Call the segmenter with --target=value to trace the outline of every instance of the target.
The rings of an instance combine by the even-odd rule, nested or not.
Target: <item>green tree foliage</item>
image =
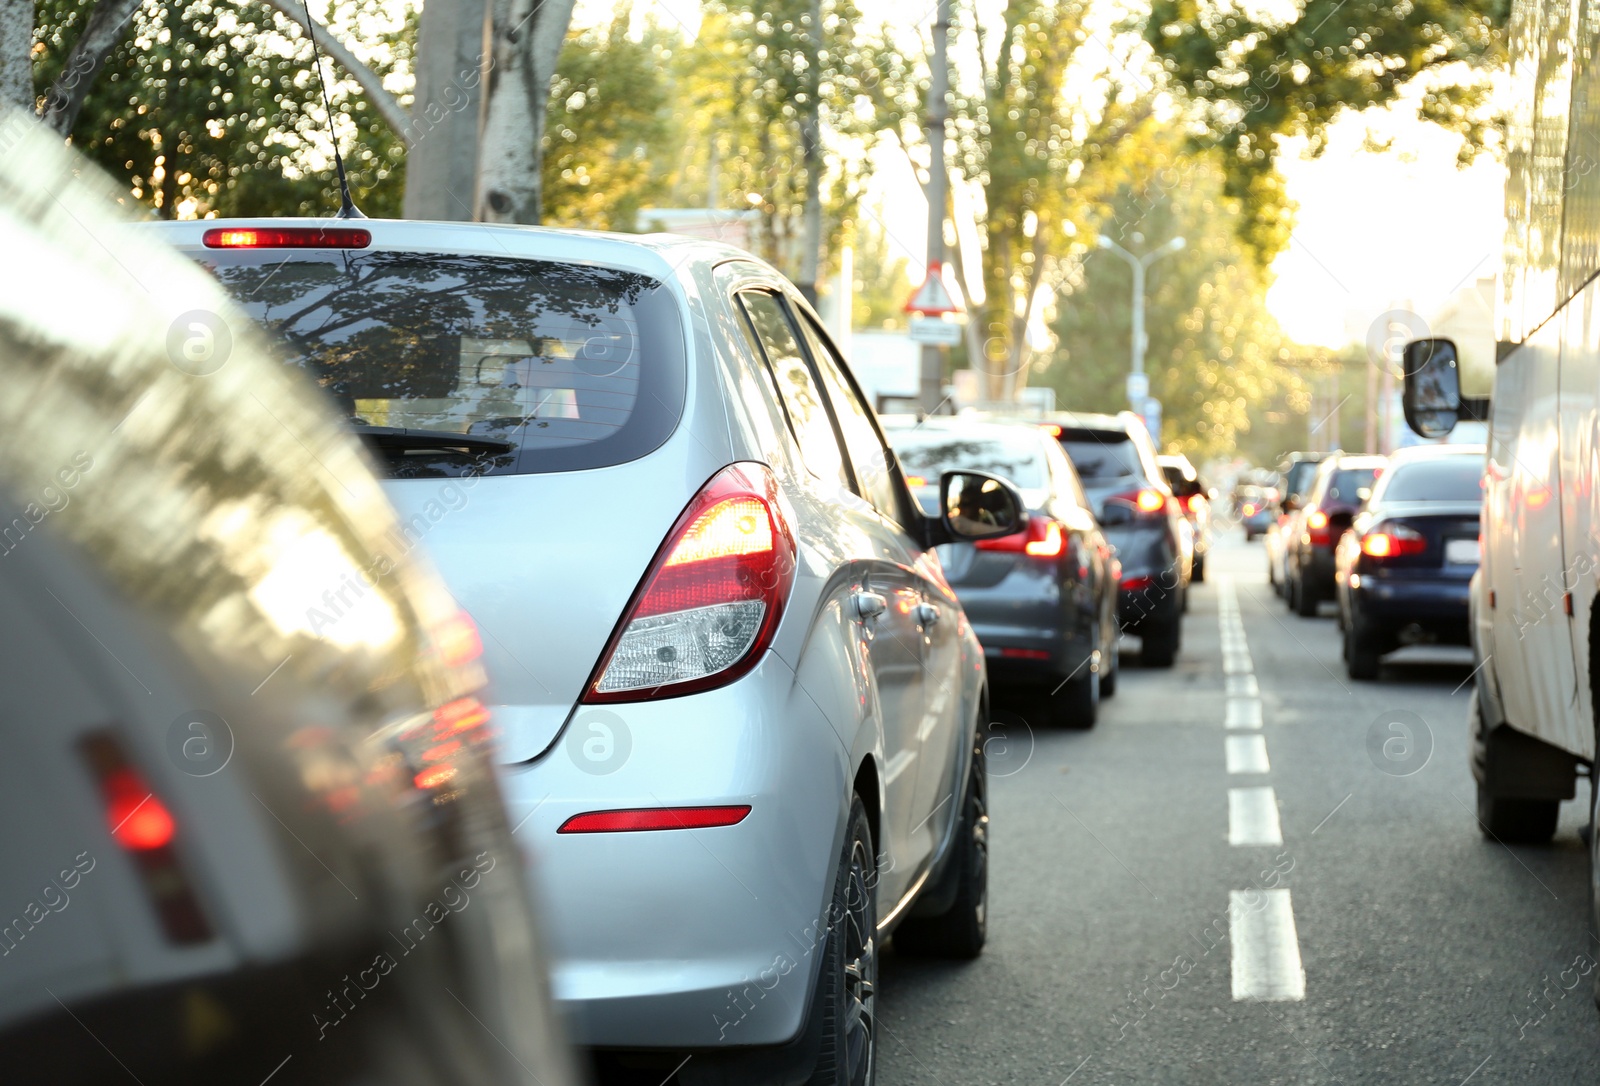
[[[265,6],[210,0],[140,7],[97,79],[72,130],[72,143],[128,186],[130,197],[163,218],[193,215],[329,214],[339,206],[323,103],[306,38]],[[373,216],[398,214],[405,147],[363,98],[325,61],[339,137],[358,205]],[[56,77],[92,6],[89,0],[40,0],[36,14],[35,87],[42,94]],[[388,24],[383,0],[346,0],[331,15],[333,32],[386,47],[374,50],[375,66],[381,74],[407,64],[414,35],[414,12],[409,12],[404,27],[376,39],[351,32],[351,27]]]
[[[609,25],[572,34],[563,49],[549,99],[543,161],[543,219],[547,224],[634,231],[639,208],[660,202],[670,191],[672,179],[660,164],[671,161],[685,134],[682,119],[673,109],[676,88],[672,73],[675,57],[686,46],[682,34],[647,20],[639,37],[630,35],[631,5],[623,5]]]
[[[687,121],[676,194],[683,203],[757,210],[761,219],[758,242],[761,255],[791,275],[799,269],[806,178],[800,128],[812,101],[817,103],[829,166],[824,179],[824,250],[835,252],[843,223],[852,216],[870,171],[866,151],[899,108],[884,89],[907,72],[906,63],[881,37],[868,31],[852,0],[709,0],[695,47],[680,53],[678,106]],[[820,31],[813,33],[813,8],[821,9]]]
[[[1266,277],[1239,239],[1238,230],[1245,213],[1236,198],[1226,195],[1226,175],[1213,154],[1195,159],[1177,158],[1150,179],[1160,198],[1130,186],[1120,191],[1101,230],[1135,253],[1146,252],[1176,236],[1186,237],[1187,248],[1154,264],[1147,280],[1147,367],[1152,395],[1163,403],[1165,445],[1199,460],[1247,445],[1252,428],[1273,408],[1305,413],[1308,400],[1304,383],[1292,366],[1293,350],[1265,306]],[[1068,275],[1053,326],[1059,346],[1037,382],[1055,388],[1058,405],[1069,410],[1117,411],[1126,407],[1125,381],[1130,368],[1131,270],[1116,254],[1090,250]]]
[[[1304,0],[1295,19],[1286,22],[1248,16],[1250,8],[1222,0],[1155,0],[1143,33],[1172,80],[1198,103],[1205,132],[1198,144],[1222,151],[1226,195],[1242,202],[1247,211],[1240,234],[1262,267],[1287,245],[1290,224],[1276,163],[1279,136],[1307,136],[1312,153],[1320,153],[1328,125],[1344,111],[1388,105],[1413,86],[1420,90],[1418,116],[1463,134],[1466,160],[1486,145],[1496,121],[1486,109],[1490,75],[1504,66],[1508,0]]]

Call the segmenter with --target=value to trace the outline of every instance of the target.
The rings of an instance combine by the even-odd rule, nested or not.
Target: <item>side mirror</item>
[[[940,476],[941,523],[950,540],[972,542],[1013,534],[1025,527],[1028,517],[1021,498],[1012,485],[997,476],[971,471],[947,471]]]
[[[1134,511],[1132,506],[1123,502],[1106,502],[1099,515],[1099,521],[1102,527],[1111,527],[1123,525],[1132,522],[1134,518]]]
[[[1407,425],[1420,436],[1431,439],[1444,437],[1453,430],[1461,414],[1462,402],[1456,345],[1449,339],[1432,338],[1412,341],[1405,346],[1402,357],[1404,379],[1403,408]]]

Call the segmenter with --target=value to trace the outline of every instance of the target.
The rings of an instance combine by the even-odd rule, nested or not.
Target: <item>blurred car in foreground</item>
[[[549,922],[554,989],[580,1043],[681,1081],[870,1081],[875,1066],[877,949],[892,932],[901,950],[972,958],[986,938],[987,810],[982,749],[988,694],[982,651],[932,549],[943,543],[1011,534],[1025,516],[1015,490],[989,475],[946,475],[936,518],[914,504],[865,401],[817,317],[785,279],[741,250],[680,238],[376,220],[326,226],[302,220],[166,223],[153,228],[205,266],[339,404],[388,472],[387,491],[484,633],[486,662],[495,676],[504,786],[519,836],[537,850]],[[794,976],[745,999],[754,977]]]
[[[12,1082],[242,1084],[281,1082],[566,1085],[574,1078],[553,1014],[520,861],[493,774],[476,633],[437,578],[394,546],[396,519],[359,448],[310,385],[266,358],[246,321],[196,268],[114,220],[97,175],[39,129],[0,159],[0,222],[10,273],[0,299],[0,683],[6,699],[0,802],[3,820],[0,1064]],[[233,327],[227,348],[200,349],[193,327],[215,319]]]
[[[1243,528],[1247,543],[1266,534],[1270,526],[1276,521],[1278,496],[1275,489],[1251,485],[1247,485],[1238,489],[1235,496],[1235,514]]]
[[[1385,468],[1385,456],[1334,454],[1321,462],[1294,523],[1298,526],[1298,533],[1286,538],[1289,606],[1301,617],[1314,617],[1321,601],[1334,599],[1335,549],[1371,493],[1371,489]]]
[[[1181,619],[1190,578],[1189,553],[1184,540],[1190,529],[1159,465],[1156,450],[1143,421],[1129,411],[1114,415],[1057,413],[1040,425],[1058,440],[1073,465],[1106,538],[1115,549],[1122,569],[1117,613],[1122,629],[1142,638],[1141,660],[1146,666],[1171,667],[1181,646]]]
[[[1289,580],[1287,566],[1289,544],[1300,532],[1300,514],[1306,493],[1314,481],[1318,465],[1330,454],[1311,452],[1289,453],[1279,466],[1281,496],[1275,520],[1267,529],[1265,543],[1269,582],[1280,596],[1288,600]]]
[[[1368,502],[1338,546],[1336,580],[1344,633],[1344,657],[1350,679],[1376,679],[1381,657],[1407,644],[1422,642],[1470,645],[1469,586],[1480,560],[1479,530],[1485,448],[1477,445],[1417,446],[1393,454]]]
[[[1210,497],[1196,470],[1187,457],[1180,454],[1157,457],[1165,478],[1191,527],[1192,549],[1191,579],[1195,582],[1203,582],[1205,578],[1205,564],[1210,545],[1211,509]]]
[[[1035,426],[931,418],[916,427],[888,430],[888,437],[915,496],[929,514],[937,512],[939,476],[947,470],[966,469],[990,472],[1016,485],[1030,513],[1025,531],[974,543],[951,543],[938,548],[943,569],[983,646],[992,683],[998,688],[1043,684],[1051,693],[1052,710],[1061,723],[1085,728],[1094,724],[1100,697],[1114,693],[1118,667],[1117,560],[1094,518],[1077,475],[1058,443]]]

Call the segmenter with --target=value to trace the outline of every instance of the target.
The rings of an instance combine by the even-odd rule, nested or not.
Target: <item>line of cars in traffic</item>
[[[993,697],[1011,684],[1048,691],[1063,722],[1086,727],[1118,682],[1121,631],[1139,635],[1145,664],[1172,665],[1190,578],[1203,569],[1202,508],[1178,495],[1135,415],[881,426],[819,319],[790,283],[743,251],[694,241],[476,225],[340,219],[122,224],[69,153],[32,137],[0,167],[0,217],[15,271],[0,307],[0,474],[6,689],[18,707],[0,797],[20,832],[0,872],[5,956],[20,955],[0,977],[0,1060],[58,1080],[261,1081],[294,1060],[293,1077],[322,1082],[570,1083],[578,1075],[561,1035],[585,1048],[596,1071],[694,1083],[874,1081],[880,948],[954,959],[975,958],[986,943],[989,817],[983,740]],[[22,907],[58,878],[93,905]],[[82,295],[71,317],[57,304],[66,281]]]
[[[1470,644],[1469,585],[1481,559],[1480,522],[1485,448],[1481,445],[1414,445],[1388,455],[1294,453],[1280,467],[1283,494],[1278,515],[1266,529],[1269,580],[1293,612],[1311,618],[1326,600],[1335,604],[1346,671],[1355,680],[1378,679],[1382,657],[1414,643]]]

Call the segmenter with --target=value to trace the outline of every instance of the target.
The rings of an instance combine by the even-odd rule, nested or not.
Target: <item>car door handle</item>
[[[887,601],[884,596],[868,591],[855,592],[852,598],[856,616],[863,620],[870,619],[883,613],[887,608]]]
[[[936,606],[926,603],[920,603],[915,609],[916,621],[924,627],[931,627],[939,621],[941,612]]]

